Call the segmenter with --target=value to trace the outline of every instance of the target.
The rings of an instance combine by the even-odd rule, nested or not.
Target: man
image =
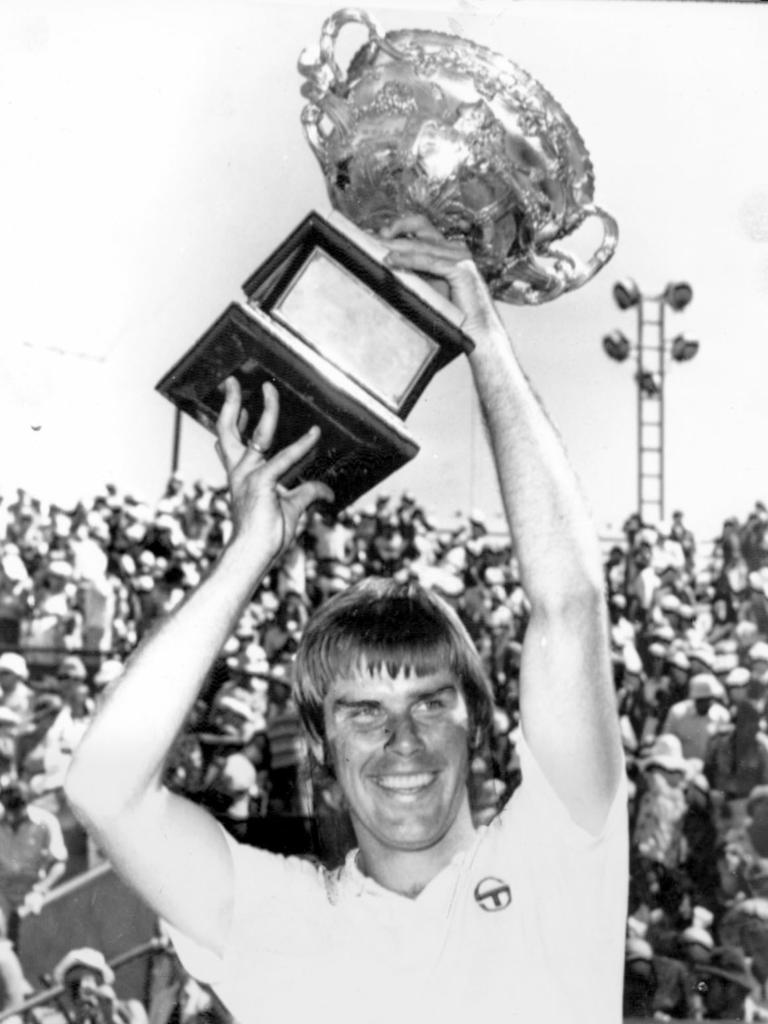
[[[22,719],[29,717],[32,695],[32,691],[28,684],[30,675],[26,660],[22,655],[14,652],[7,651],[0,654],[0,705],[14,712]]]
[[[8,935],[13,944],[17,943],[20,917],[41,912],[45,896],[65,872],[68,856],[61,828],[55,816],[47,811],[29,803],[29,793],[26,784],[20,781],[12,781],[0,791],[0,804],[2,808],[0,819],[0,909],[8,919]]]
[[[627,882],[626,796],[609,661],[600,550],[567,458],[519,365],[478,270],[461,242],[444,240],[423,218],[409,217],[385,231],[390,266],[425,273],[446,283],[475,345],[470,362],[488,428],[530,615],[521,668],[521,784],[503,812],[484,830],[473,829],[467,784],[470,760],[491,720],[492,701],[475,652],[455,613],[418,586],[370,580],[337,596],[307,627],[297,658],[297,692],[315,758],[334,775],[350,812],[359,846],[337,873],[232,843],[204,811],[161,787],[164,759],[215,657],[268,568],[291,541],[300,515],[315,500],[331,500],[329,488],[316,482],[285,490],[278,482],[316,443],[316,430],[269,458],[278,412],[277,392],[264,385],[265,410],[254,432],[241,434],[239,385],[230,378],[218,424],[218,445],[231,487],[233,533],[212,573],[137,653],[74,757],[67,784],[67,794],[125,877],[173,927],[176,944],[194,974],[212,983],[238,1021],[400,1022],[505,1019],[525,1021],[615,1022],[620,1012]]]
[[[704,994],[707,1019],[733,1021],[763,1019],[754,1015],[754,1004],[750,994],[756,983],[743,954],[738,948],[725,946],[714,950],[710,962],[700,965],[698,972],[701,979],[698,987]]]
[[[721,730],[729,726],[731,722],[730,714],[725,706],[720,702],[724,695],[723,688],[712,672],[697,672],[690,680],[688,697],[672,705],[669,710],[660,733],[676,735],[682,744],[684,757],[689,758],[697,758],[704,762],[710,739]]]
[[[144,1007],[138,999],[118,1000],[113,986],[115,981],[114,973],[101,952],[92,948],[73,949],[54,967],[52,974],[54,981],[63,988],[63,1003],[66,1011],[65,1019],[72,1024],[147,1024],[148,1018]]]
[[[720,808],[722,823],[726,826],[738,825],[743,821],[749,796],[756,787],[768,785],[768,737],[762,730],[762,710],[747,699],[736,705],[732,726],[711,738],[707,749],[704,770]]]

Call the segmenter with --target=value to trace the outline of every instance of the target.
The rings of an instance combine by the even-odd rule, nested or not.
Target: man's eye
[[[438,712],[444,710],[446,706],[446,700],[442,697],[431,697],[421,701],[415,706],[416,710],[430,713]]]
[[[380,708],[363,706],[351,709],[351,717],[356,723],[363,724],[374,724],[383,718],[383,714]]]

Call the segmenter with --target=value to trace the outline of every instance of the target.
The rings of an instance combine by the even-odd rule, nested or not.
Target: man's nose
[[[404,756],[408,756],[415,751],[424,748],[423,740],[409,712],[407,712],[401,715],[391,717],[388,723],[388,731],[389,735],[386,744],[388,749]]]

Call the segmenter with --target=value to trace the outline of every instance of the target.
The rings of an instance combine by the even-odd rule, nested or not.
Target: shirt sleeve
[[[522,777],[522,782],[502,814],[522,821],[545,841],[551,838],[570,846],[590,847],[605,840],[608,836],[628,830],[627,802],[628,792],[626,772],[622,771],[621,778],[601,831],[596,835],[575,822],[563,801],[559,797],[535,758],[521,729],[516,743]]]
[[[510,878],[518,880],[515,902],[527,946],[536,951],[535,960],[547,970],[557,971],[558,984],[573,1006],[593,1006],[595,1020],[619,1020],[628,888],[628,837],[627,780],[624,771],[600,832],[595,834],[577,823],[548,780],[522,735],[517,745],[523,780],[497,819],[501,859],[509,865]]]
[[[296,918],[311,898],[324,891],[318,884],[318,870],[309,862],[297,857],[287,857],[237,842],[223,827],[219,825],[226,841],[233,864],[233,913],[228,935],[221,954],[194,940],[166,921],[160,923],[171,939],[183,966],[194,978],[210,985],[221,985],[245,967],[241,962],[245,949],[250,957],[279,938],[282,925],[296,928]]]

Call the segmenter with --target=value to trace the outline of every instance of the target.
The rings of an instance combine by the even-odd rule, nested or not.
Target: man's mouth
[[[402,773],[376,776],[375,781],[378,786],[388,792],[405,795],[418,793],[430,785],[437,777],[437,772],[420,772],[418,773]]]

